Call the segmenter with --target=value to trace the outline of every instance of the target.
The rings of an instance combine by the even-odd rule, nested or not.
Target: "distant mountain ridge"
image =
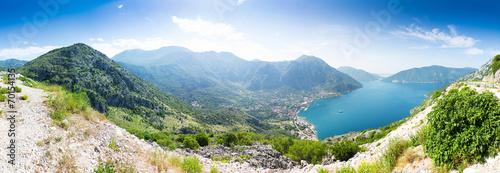
[[[347,66],[343,66],[336,69],[352,77],[358,81],[370,81],[379,80],[383,78],[384,77],[379,76],[379,75],[367,72],[363,70]]]
[[[453,82],[459,78],[478,69],[473,68],[452,68],[434,65],[430,66],[418,68],[414,68],[402,71],[395,74],[386,78],[382,79],[382,81],[391,82],[414,83],[449,83]]]
[[[0,60],[0,69],[11,67],[15,68],[19,68],[28,62],[29,61],[14,59],[8,59],[6,60]]]
[[[147,80],[163,90],[189,103],[195,101],[202,103],[206,106],[215,108],[225,105],[235,105],[235,100],[248,99],[240,95],[260,90],[271,91],[283,88],[290,88],[294,90],[303,91],[347,92],[362,87],[360,83],[348,75],[341,72],[330,66],[318,57],[304,55],[293,61],[270,62],[260,61],[248,61],[240,58],[229,52],[192,52],[187,49],[178,47],[166,47],[156,50],[149,51],[137,50],[124,51],[111,58],[120,64],[128,70]]]

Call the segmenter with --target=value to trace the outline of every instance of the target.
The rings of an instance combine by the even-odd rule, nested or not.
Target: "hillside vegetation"
[[[418,68],[414,68],[402,71],[381,80],[384,81],[390,82],[394,81],[406,83],[450,83],[465,75],[475,71],[478,69],[470,68],[452,68],[440,66],[431,66]]]
[[[37,81],[60,85],[72,92],[80,94],[88,98],[91,106],[100,112],[106,114],[109,119],[118,125],[127,129],[133,128],[150,131],[164,131],[178,133],[194,133],[203,131],[220,130],[227,131],[234,127],[250,130],[256,130],[247,125],[251,123],[253,127],[263,126],[259,121],[246,114],[240,114],[239,116],[213,117],[197,113],[195,109],[189,105],[169,94],[162,91],[143,79],[128,71],[100,52],[84,44],[76,44],[71,46],[53,50],[29,62],[18,70],[20,73]],[[213,129],[212,124],[220,124],[219,129]],[[227,121],[224,125],[223,121]]]

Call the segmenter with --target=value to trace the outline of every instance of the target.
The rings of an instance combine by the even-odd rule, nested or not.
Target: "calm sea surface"
[[[298,114],[316,126],[315,130],[318,132],[318,138],[321,139],[332,136],[346,133],[354,131],[359,131],[371,128],[376,128],[384,126],[390,123],[404,118],[410,115],[409,111],[416,106],[420,105],[425,97],[424,95],[445,85],[442,83],[438,84],[434,83],[428,84],[406,84],[375,81],[369,82],[362,82],[363,88],[357,89],[350,93],[345,93],[340,97],[334,97],[321,99],[314,101],[312,105],[307,108],[307,110],[303,110]],[[342,110],[342,114],[338,112]]]

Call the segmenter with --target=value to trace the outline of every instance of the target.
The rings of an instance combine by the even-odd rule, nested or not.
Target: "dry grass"
[[[156,167],[159,172],[165,171],[166,172],[171,170],[175,172],[181,172],[178,165],[180,165],[181,159],[178,157],[176,157],[174,156],[167,159],[168,156],[159,152],[152,152],[154,153],[150,153],[150,156],[147,161],[153,166]]]
[[[63,154],[62,158],[58,160],[57,172],[76,172],[75,159],[70,153],[67,153]]]
[[[396,168],[403,168],[407,166],[408,165],[412,165],[413,169],[414,167],[414,162],[416,162],[420,161],[424,159],[424,154],[421,149],[419,150],[413,147],[410,147],[405,150],[397,160],[396,163]]]

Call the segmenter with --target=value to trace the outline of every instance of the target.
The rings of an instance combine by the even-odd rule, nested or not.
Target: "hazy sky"
[[[30,60],[54,48],[71,45],[79,42],[87,44],[111,57],[124,50],[136,48],[150,50],[166,46],[182,46],[195,51],[226,51],[248,60],[258,59],[268,61],[293,60],[304,54],[318,56],[334,67],[350,66],[376,73],[394,73],[408,68],[432,65],[440,65],[452,67],[479,67],[495,55],[500,53],[500,1],[481,0],[471,1],[391,0],[302,0],[125,0],[101,0],[97,1],[79,0],[10,0],[0,2],[0,35],[3,40],[0,44],[0,59],[16,58]]]

